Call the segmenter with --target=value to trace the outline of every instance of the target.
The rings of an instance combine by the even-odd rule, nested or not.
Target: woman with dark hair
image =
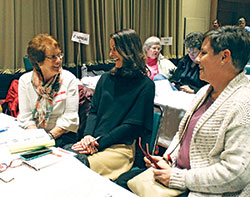
[[[78,152],[78,156],[86,154],[91,169],[104,176],[113,180],[123,173],[129,170],[133,165],[135,154],[135,142],[138,137],[148,135],[152,130],[153,112],[155,88],[153,81],[147,76],[147,69],[145,61],[145,56],[142,50],[142,45],[139,37],[134,30],[128,29],[111,34],[110,45],[110,55],[115,61],[115,67],[110,72],[104,73],[98,81],[92,101],[83,139],[72,146],[73,150]]]
[[[19,104],[20,114],[18,115],[18,119],[23,127],[27,129],[42,128],[51,133],[55,139],[56,145],[61,147],[68,143],[73,143],[77,141],[77,134],[79,121],[78,112],[78,102],[79,102],[77,81],[75,76],[68,71],[62,69],[62,62],[63,54],[61,51],[58,41],[48,34],[38,34],[29,42],[27,52],[31,63],[33,67],[33,70],[21,76],[19,82]]]
[[[250,153],[249,149],[250,145],[250,134],[249,130],[250,122],[250,83],[245,74],[244,68],[250,57],[250,36],[245,30],[235,26],[225,26],[206,33],[202,45],[201,51],[195,61],[199,64],[200,72],[200,78],[210,83],[202,88],[196,95],[190,107],[186,112],[180,124],[179,129],[169,147],[163,157],[153,156],[158,165],[162,169],[153,169],[152,178],[159,182],[167,187],[181,190],[189,192],[189,197],[194,196],[249,196],[250,192]],[[155,168],[154,164],[145,158],[147,165]],[[172,167],[170,164],[170,158],[172,158]]]
[[[203,34],[199,32],[193,32],[188,34],[184,42],[185,46],[186,49],[188,54],[182,58],[178,61],[177,68],[173,73],[169,80],[174,86],[177,89],[185,92],[194,94],[202,87],[206,84],[208,84],[206,82],[201,80],[199,76],[199,68],[197,63],[195,63],[195,59],[199,53],[201,48],[203,36]]]

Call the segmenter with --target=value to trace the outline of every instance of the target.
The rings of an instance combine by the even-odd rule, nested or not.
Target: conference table
[[[117,185],[108,179],[99,175],[87,167],[72,155],[67,157],[49,166],[43,168],[37,171],[27,165],[23,165],[15,168],[9,168],[5,171],[0,173],[0,178],[6,180],[15,179],[8,183],[6,183],[0,180],[0,190],[1,196],[16,197],[16,196],[37,197],[70,197],[75,196],[79,197],[83,196],[94,197],[134,197],[136,195]],[[0,163],[6,163],[7,165],[14,159],[19,157],[19,153],[13,154],[10,153],[7,146],[1,145],[0,148]],[[0,123],[5,125],[3,115],[3,114],[1,114]],[[17,124],[15,120],[13,123]],[[0,136],[1,138],[1,131]]]
[[[162,80],[158,81],[155,81],[155,95],[154,104],[161,106],[163,111],[163,115],[161,121],[158,132],[158,144],[163,147],[166,148],[169,146],[172,140],[178,129],[179,124],[195,95],[196,94],[192,94],[186,93],[182,91],[173,91],[170,85],[168,80]]]

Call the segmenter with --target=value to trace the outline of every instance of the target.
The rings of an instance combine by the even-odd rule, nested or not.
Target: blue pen
[[[2,129],[1,131],[0,129],[0,133],[3,132],[7,131],[9,129]]]

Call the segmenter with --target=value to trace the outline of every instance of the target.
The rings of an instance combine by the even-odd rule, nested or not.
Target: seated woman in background
[[[43,128],[47,131],[50,132],[55,139],[56,145],[61,147],[68,143],[74,143],[77,139],[77,133],[79,121],[78,112],[78,105],[79,101],[78,92],[78,86],[77,81],[74,75],[68,71],[62,69],[62,62],[63,54],[61,51],[59,43],[52,36],[45,34],[38,34],[29,42],[27,52],[33,67],[33,71],[27,73],[21,76],[19,80],[19,107],[20,113],[17,118],[25,129]]]
[[[147,75],[146,58],[142,50],[142,45],[139,37],[134,30],[129,29],[117,32],[111,35],[110,44],[110,55],[115,61],[115,67],[109,72],[103,74],[98,82],[92,99],[90,112],[88,117],[83,139],[72,146],[73,150],[78,152],[78,158],[80,157],[83,162],[88,164],[91,169],[108,178],[114,180],[121,174],[127,171],[132,167],[135,157],[135,142],[138,137],[148,135],[152,130],[155,87],[154,83]],[[83,161],[85,153],[88,162]],[[98,141],[95,141],[99,135]],[[66,149],[70,148],[67,145]]]
[[[220,27],[221,25],[218,19],[214,19],[212,22],[212,29],[214,30]]]
[[[160,52],[162,48],[160,39],[158,37],[152,36],[151,35],[144,43],[143,49],[147,57],[147,65],[150,71],[149,73],[149,77],[153,80],[158,80],[167,79],[170,75],[170,70],[174,70],[176,67],[172,62],[164,57]]]
[[[184,42],[186,49],[188,54],[182,58],[178,61],[177,68],[176,70],[172,72],[172,76],[168,80],[173,84],[175,88],[181,91],[194,94],[195,93],[202,87],[206,84],[208,84],[206,82],[201,80],[199,76],[199,67],[197,63],[195,63],[195,59],[199,53],[201,48],[203,36],[203,34],[199,32],[193,32],[189,34],[188,34]]]
[[[184,116],[180,124],[179,129],[167,151],[164,156],[165,160],[161,157],[154,157],[158,164],[162,169],[153,169],[155,179],[167,187],[190,191],[188,196],[249,196],[250,188],[250,139],[249,127],[250,125],[250,84],[248,79],[245,74],[244,68],[250,57],[250,36],[245,30],[235,26],[225,26],[206,33],[202,46],[201,52],[196,59],[196,63],[199,64],[200,72],[200,78],[210,84],[201,89],[197,94],[190,108]],[[172,168],[166,161],[169,153],[172,156],[173,164]],[[150,166],[154,166],[150,161],[145,158],[146,163]]]

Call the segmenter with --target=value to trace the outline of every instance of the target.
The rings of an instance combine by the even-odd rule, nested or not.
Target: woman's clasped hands
[[[168,186],[171,173],[172,169],[170,165],[162,158],[164,157],[156,156],[150,156],[157,162],[158,166],[162,169],[156,169],[156,168],[153,163],[149,162],[151,161],[145,157],[144,156],[144,160],[145,162],[147,167],[153,167],[154,169],[153,171],[154,175],[154,179],[159,182],[165,185],[166,186]]]
[[[76,143],[72,146],[72,149],[79,152],[79,153],[88,154],[93,154],[99,151],[98,150],[98,149],[95,147],[99,145],[95,138],[89,135],[86,136],[80,141]]]

